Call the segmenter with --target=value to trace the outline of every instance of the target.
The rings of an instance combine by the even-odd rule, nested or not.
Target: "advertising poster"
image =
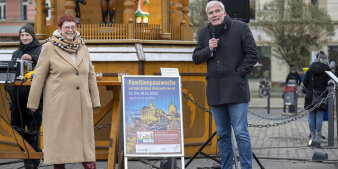
[[[182,118],[180,77],[143,76],[123,76],[122,86],[123,88],[123,107],[124,129],[124,142],[125,156],[155,156],[159,155],[172,156],[184,156]]]

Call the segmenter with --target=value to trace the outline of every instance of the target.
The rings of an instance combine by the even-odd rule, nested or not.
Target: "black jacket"
[[[33,65],[35,66],[36,64],[42,48],[41,44],[37,41],[39,40],[34,39],[31,44],[25,45],[20,42],[19,47],[19,49],[12,53],[12,60],[16,60],[17,58],[21,59],[21,58],[24,54],[28,54],[32,57]],[[29,91],[30,87],[23,87],[23,85],[20,89],[20,91],[18,94],[17,92],[18,87],[16,86],[10,86],[8,89],[8,91],[12,100],[15,101],[16,101],[17,94],[21,98],[28,99]],[[17,71],[17,75],[21,74],[20,73],[18,68]]]
[[[297,85],[300,85],[301,83],[301,79],[300,75],[296,72],[294,73],[290,72],[287,77],[286,82],[286,86],[288,82],[288,81],[292,79],[293,80],[295,80]]]
[[[21,59],[21,58],[24,54],[28,54],[32,56],[32,60],[34,65],[36,65],[37,61],[41,51],[42,47],[38,40],[34,39],[31,44],[25,45],[20,42],[19,47],[19,49],[14,52],[13,52],[12,56],[12,60],[17,59]]]
[[[210,24],[202,29],[199,36],[198,42],[193,54],[193,62],[196,64],[200,64],[207,61],[207,89],[206,89],[208,104],[211,105],[218,105],[226,103],[246,103],[250,101],[250,94],[247,76],[252,70],[253,66],[257,61],[257,48],[251,32],[247,24],[241,21],[233,20],[227,15],[224,20],[225,24],[223,29],[219,32],[219,39],[218,46],[215,52],[210,52],[209,45],[209,39],[211,39]]]
[[[309,69],[306,73],[303,84],[307,88],[307,92],[305,98],[305,103],[304,107],[306,108],[310,105],[311,105],[313,94],[313,90],[321,91],[322,92],[326,89],[328,82],[330,79],[330,77],[324,72],[326,71],[330,71],[330,69],[328,65],[318,62],[316,62],[312,64]]]

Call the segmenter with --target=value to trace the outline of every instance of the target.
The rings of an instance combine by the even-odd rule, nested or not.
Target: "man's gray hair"
[[[211,0],[213,1],[209,1],[207,4],[205,10],[207,14],[207,9],[210,7],[215,5],[218,4],[220,5],[224,13],[225,9],[225,8],[222,2],[215,0]]]

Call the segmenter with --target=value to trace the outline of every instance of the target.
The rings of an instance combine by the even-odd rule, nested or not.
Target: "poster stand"
[[[179,76],[138,76],[124,75],[122,78],[122,91],[123,117],[124,163],[125,169],[128,169],[128,157],[181,157],[181,163],[182,169],[185,168],[184,161],[184,147],[183,124],[181,92],[181,80]]]

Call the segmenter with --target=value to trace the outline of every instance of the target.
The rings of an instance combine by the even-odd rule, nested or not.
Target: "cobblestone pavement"
[[[261,128],[250,127],[249,130],[251,137],[253,151],[259,160],[266,169],[338,169],[338,153],[337,128],[337,124],[334,125],[335,128],[334,147],[327,147],[327,143],[322,144],[322,148],[312,148],[307,146],[309,133],[307,119],[307,115],[295,121],[277,127]],[[249,107],[249,111],[253,112],[248,114],[248,123],[253,125],[262,124],[271,124],[283,121],[283,120],[276,121],[264,120],[252,114],[253,113],[257,114],[261,116],[272,118],[284,118],[287,116],[282,116],[282,108],[283,100],[280,98],[271,98],[271,105],[273,105],[269,115],[267,114],[266,105],[266,98],[252,98]],[[210,167],[215,164],[212,160],[204,158],[199,158],[194,160],[188,168],[195,169],[198,167]],[[323,162],[315,162],[311,161],[313,154],[315,150],[319,150],[328,154],[328,160]],[[11,164],[1,165],[1,163],[12,161],[7,159],[0,159],[0,169],[12,169],[23,168],[23,163],[22,162]],[[131,169],[149,169],[150,167],[134,160],[129,162],[128,167]],[[107,168],[107,161],[97,161],[97,169],[103,169]],[[66,164],[67,169],[82,169],[82,164]],[[328,129],[328,122],[324,122],[322,131],[323,135],[327,137]],[[302,107],[304,98],[299,98],[299,112]],[[254,159],[253,164],[253,169],[260,169],[256,161]],[[51,169],[54,167],[42,165],[41,169]],[[159,167],[159,161],[150,161]],[[180,161],[176,162],[180,167]]]

